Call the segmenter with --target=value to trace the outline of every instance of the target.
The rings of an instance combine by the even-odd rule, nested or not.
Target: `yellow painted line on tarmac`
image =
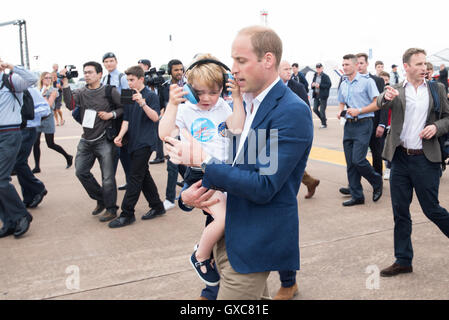
[[[309,156],[309,159],[321,161],[346,167],[346,163],[345,156],[343,151],[339,151],[326,148],[318,147],[312,147],[312,149]],[[372,165],[372,157],[368,155],[367,159]]]

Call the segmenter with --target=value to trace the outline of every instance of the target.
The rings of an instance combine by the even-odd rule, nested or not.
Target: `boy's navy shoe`
[[[195,250],[192,255],[190,259],[191,264],[195,270],[199,277],[206,285],[211,286],[217,286],[219,283],[220,277],[217,271],[211,265],[211,261],[212,260],[208,259],[202,262],[198,262],[195,256],[196,252],[196,250]],[[206,267],[206,273],[203,273],[201,269],[202,265]]]

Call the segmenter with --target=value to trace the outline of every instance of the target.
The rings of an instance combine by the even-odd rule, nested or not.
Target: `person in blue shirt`
[[[157,140],[156,124],[159,120],[160,109],[159,102],[159,97],[145,86],[144,81],[144,70],[139,66],[135,66],[130,68],[125,72],[130,88],[136,91],[132,98],[134,103],[124,105],[124,113],[122,126],[120,132],[113,142],[120,148],[125,144],[124,138],[127,133],[128,146],[131,162],[131,169],[129,175],[129,180],[125,195],[121,206],[122,212],[119,217],[109,223],[109,228],[118,228],[126,226],[135,221],[134,208],[142,191],[149,205],[150,209],[142,218],[144,220],[152,219],[165,213],[164,205],[160,199],[156,185],[149,171],[149,166],[148,162],[152,152],[156,150]]]
[[[0,238],[14,234],[15,237],[20,237],[28,231],[32,217],[26,209],[15,188],[11,183],[11,176],[21,144],[22,138],[20,127],[22,122],[21,111],[23,100],[23,92],[38,81],[37,77],[31,72],[23,68],[4,62],[0,58],[0,215],[3,225],[0,231]],[[12,94],[3,81],[10,81],[16,92]],[[5,70],[9,70],[10,74],[6,75]]]
[[[349,193],[352,199],[343,202],[343,206],[350,206],[364,204],[364,198],[363,189],[361,183],[361,177],[364,177],[373,186],[373,201],[378,201],[382,195],[383,180],[380,174],[376,172],[366,158],[373,125],[374,112],[362,114],[357,117],[350,116],[352,109],[360,109],[369,105],[376,103],[376,99],[379,93],[375,83],[368,75],[363,75],[357,72],[357,57],[351,53],[343,57],[343,68],[345,75],[338,92],[338,100],[340,104],[339,112],[336,116],[340,119],[346,106],[347,110],[345,116],[346,122],[344,128],[344,134],[343,143],[347,167],[347,172],[349,184],[349,192],[347,188],[341,188],[340,192],[345,195]]]
[[[125,74],[118,71],[117,66],[118,63],[115,54],[111,52],[109,52],[103,55],[103,64],[105,68],[109,73],[103,77],[101,83],[104,85],[108,85],[115,86],[119,93],[121,93],[122,89],[129,89],[128,81]],[[117,188],[120,190],[126,190],[127,184],[129,182],[130,164],[131,160],[130,160],[126,144],[121,148],[117,148],[117,155],[115,161],[115,170],[117,170],[118,162],[119,158],[122,165],[126,178],[126,184],[122,185]]]

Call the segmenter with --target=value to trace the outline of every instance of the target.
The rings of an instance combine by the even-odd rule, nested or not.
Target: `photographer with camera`
[[[120,132],[113,142],[119,147],[123,147],[125,134],[127,134],[128,145],[131,161],[131,169],[129,183],[121,206],[122,212],[118,218],[109,224],[109,228],[118,228],[126,226],[135,221],[135,206],[139,198],[141,191],[148,202],[150,209],[142,218],[144,220],[151,219],[165,213],[164,207],[159,197],[157,187],[149,171],[148,161],[152,153],[156,148],[157,140],[156,124],[159,120],[159,100],[157,95],[146,87],[144,83],[144,72],[140,66],[134,66],[125,71],[129,85],[132,90],[127,98],[122,96],[124,107],[124,112],[123,121]]]
[[[123,109],[120,100],[120,95],[117,89],[112,87],[111,94],[115,107],[111,105],[106,93],[106,86],[101,84],[103,68],[100,64],[94,61],[83,64],[83,70],[86,83],[86,87],[72,91],[70,87],[66,76],[67,70],[63,69],[61,73],[63,80],[63,94],[66,105],[71,111],[75,105],[79,107],[83,130],[83,134],[80,140],[75,161],[76,175],[91,198],[97,201],[97,205],[92,214],[97,215],[107,210],[100,218],[101,222],[110,221],[116,217],[117,205],[117,192],[115,176],[115,161],[117,150],[112,140],[116,137],[112,131],[113,120],[119,118],[123,115]],[[96,158],[99,162],[102,174],[102,185],[101,187],[90,171],[94,164]]]
[[[11,176],[21,144],[22,136],[20,129],[22,121],[21,110],[23,102],[23,91],[34,84],[38,79],[33,73],[23,68],[4,62],[0,58],[0,218],[3,222],[3,226],[0,230],[0,239],[13,234],[16,238],[28,231],[32,217],[26,209],[15,188],[11,183]],[[4,73],[7,68],[11,72],[8,74]],[[14,88],[12,90],[7,87]]]
[[[169,60],[167,71],[171,78],[163,84],[160,96],[161,98],[161,115],[164,112],[169,100],[169,93],[170,85],[176,84],[180,87],[183,87],[185,83],[184,76],[184,67],[181,61],[176,59]],[[167,179],[166,195],[166,199],[164,202],[164,206],[166,210],[171,209],[175,207],[176,189],[178,172],[183,176],[186,170],[186,167],[182,165],[177,165],[173,163],[169,160],[167,160],[167,170],[168,174]]]
[[[117,59],[114,53],[110,52],[103,55],[103,65],[109,73],[102,78],[102,84],[105,85],[115,86],[119,93],[121,93],[122,89],[129,89],[128,83],[125,74],[117,70]],[[117,150],[117,155],[115,161],[115,172],[116,172],[118,165],[119,158],[122,165],[126,178],[126,184],[119,186],[118,190],[126,190],[126,187],[129,181],[130,164],[130,160],[126,144],[125,146]]]

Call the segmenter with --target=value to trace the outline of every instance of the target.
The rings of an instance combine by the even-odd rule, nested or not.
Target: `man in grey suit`
[[[438,137],[449,132],[449,106],[444,87],[436,83],[432,83],[433,88],[438,92],[441,114],[440,121],[434,111],[434,101],[429,82],[425,81],[426,73],[426,53],[423,49],[411,48],[406,51],[403,56],[403,61],[407,79],[393,87],[387,86],[386,91],[377,98],[377,105],[371,105],[361,110],[362,114],[379,108],[392,110],[391,129],[387,136],[386,143],[383,154],[384,159],[391,161],[390,187],[395,226],[394,231],[394,248],[396,260],[394,264],[380,272],[380,276],[389,277],[404,273],[413,272],[412,264],[413,250],[411,241],[412,223],[409,209],[414,189],[424,214],[439,227],[444,234],[449,238],[449,214],[447,210],[439,205],[438,195],[441,170],[441,152]],[[359,110],[347,110],[353,114],[357,114]]]

